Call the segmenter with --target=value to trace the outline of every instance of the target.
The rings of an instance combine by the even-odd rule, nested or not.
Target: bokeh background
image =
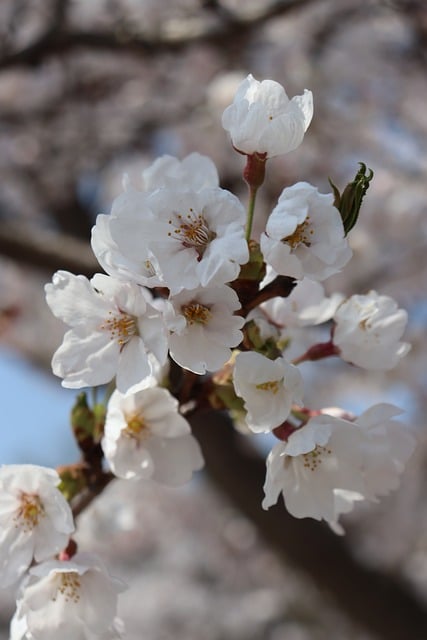
[[[211,156],[217,164],[223,186],[246,198],[241,176],[243,160],[232,149],[219,121],[239,82],[250,72],[258,79],[271,78],[282,83],[291,97],[309,87],[314,93],[315,117],[302,146],[291,154],[269,161],[267,179],[259,196],[257,232],[283,187],[304,179],[329,192],[328,176],[341,188],[354,177],[361,160],[375,171],[358,226],[350,234],[355,257],[343,272],[326,282],[327,292],[360,293],[374,289],[394,297],[411,316],[405,338],[413,344],[411,354],[391,373],[369,373],[335,361],[305,367],[307,405],[318,407],[336,405],[358,412],[379,401],[393,402],[405,409],[404,419],[419,443],[398,492],[374,505],[359,506],[343,521],[348,534],[343,542],[315,523],[289,521],[282,505],[263,515],[255,482],[262,470],[254,452],[225,431],[221,442],[213,422],[197,426],[215,435],[202,444],[209,449],[208,471],[189,486],[177,492],[149,484],[112,484],[80,519],[79,538],[82,548],[97,550],[129,587],[120,607],[130,638],[205,640],[370,640],[422,640],[427,637],[427,440],[425,420],[427,409],[426,327],[427,321],[427,3],[419,0],[1,0],[0,7],[0,373],[1,428],[0,463],[60,464],[76,460],[77,452],[69,432],[68,415],[75,394],[61,388],[49,371],[51,355],[62,339],[63,328],[45,306],[43,285],[57,268],[90,275],[99,270],[89,248],[90,230],[98,213],[109,211],[111,201],[120,191],[124,171],[138,185],[141,170],[164,152],[182,157],[194,150]],[[0,594],[0,639],[8,639],[7,624],[13,610],[13,594]]]

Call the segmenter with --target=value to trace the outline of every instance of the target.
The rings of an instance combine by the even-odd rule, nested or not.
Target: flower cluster
[[[271,80],[259,82],[249,75],[224,113],[222,120],[236,150],[247,158],[244,177],[249,187],[248,212],[233,194],[219,186],[218,172],[210,159],[194,152],[182,160],[164,155],[144,171],[139,189],[124,179],[123,193],[115,199],[110,215],[98,215],[92,234],[92,248],[105,274],[97,274],[91,279],[59,270],[45,289],[50,310],[69,327],[52,360],[52,369],[66,387],[79,389],[109,384],[105,400],[90,407],[81,393],[73,413],[73,427],[83,458],[81,466],[60,473],[35,467],[0,468],[1,507],[0,568],[3,587],[22,579],[11,639],[60,637],[90,639],[120,637],[121,625],[116,616],[117,582],[109,577],[99,560],[75,552],[69,538],[74,528],[70,509],[57,484],[69,500],[76,500],[91,485],[104,486],[110,477],[103,467],[106,460],[112,475],[128,480],[138,478],[174,486],[187,482],[204,465],[200,448],[191,431],[189,417],[206,408],[228,409],[237,426],[247,434],[269,434],[276,442],[268,456],[263,507],[271,507],[281,494],[291,515],[325,520],[337,533],[342,531],[338,516],[351,510],[358,500],[374,500],[399,486],[399,477],[415,446],[413,438],[395,418],[401,410],[389,404],[374,405],[357,418],[341,409],[315,409],[304,405],[304,381],[299,364],[332,356],[368,370],[389,370],[409,351],[409,345],[401,340],[408,316],[392,299],[374,292],[345,299],[340,293],[325,298],[322,282],[345,267],[353,255],[346,237],[359,212],[361,197],[354,198],[358,208],[350,211],[352,185],[365,195],[372,174],[364,176],[364,165],[342,199],[336,186],[333,193],[323,194],[306,181],[284,188],[271,212],[258,242],[250,236],[257,192],[264,179],[267,160],[298,148],[314,114],[311,91],[289,100],[282,86]],[[294,332],[327,322],[331,337],[291,356],[290,345]]]

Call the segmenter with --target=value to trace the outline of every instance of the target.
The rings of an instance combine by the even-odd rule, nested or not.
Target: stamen
[[[29,494],[21,491],[20,498],[20,505],[14,517],[15,527],[20,527],[25,532],[31,532],[38,524],[40,519],[45,516],[45,512],[43,504],[39,496],[35,494]]]
[[[110,332],[111,336],[110,340],[117,340],[120,346],[125,345],[137,332],[136,319],[133,317],[119,310],[116,315],[111,311],[109,311],[109,316],[101,326],[100,328]]]
[[[319,445],[317,445],[314,450],[304,454],[302,454],[303,460],[303,465],[307,470],[314,471],[320,466],[324,458],[328,455],[332,455],[332,449]]]
[[[126,421],[127,425],[123,432],[123,436],[137,440],[141,440],[143,434],[142,432],[147,429],[147,425],[144,419],[141,414],[135,414],[130,416],[126,416]]]
[[[260,390],[266,391],[270,391],[274,394],[278,393],[279,388],[279,384],[280,386],[283,382],[283,380],[277,380],[275,381],[269,381],[262,383],[256,385],[256,388]]]
[[[80,595],[81,583],[79,574],[75,572],[62,572],[56,574],[57,580],[59,584],[56,592],[54,596],[52,596],[52,601],[56,601],[59,594],[63,596],[66,602],[78,603],[80,599]]]
[[[173,227],[173,231],[168,231],[168,236],[177,238],[185,248],[194,248],[197,252],[200,259],[208,245],[216,236],[215,232],[211,231],[202,213],[196,214],[194,210],[190,207],[189,213],[184,216],[175,212],[175,220],[171,219],[167,222]]]
[[[310,223],[310,216],[308,215],[304,221],[296,227],[295,231],[290,235],[282,239],[282,242],[290,245],[294,249],[303,244],[308,247],[310,247],[312,238],[310,237],[315,233]]]
[[[183,314],[187,321],[187,324],[191,325],[196,324],[206,325],[212,317],[212,313],[209,307],[199,304],[201,303],[193,302],[181,308]]]

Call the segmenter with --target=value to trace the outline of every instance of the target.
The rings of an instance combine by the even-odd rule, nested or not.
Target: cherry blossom
[[[203,467],[203,459],[198,443],[192,435],[189,424],[178,411],[178,402],[165,388],[152,387],[125,396],[116,390],[109,401],[102,446],[106,458],[114,474],[122,478],[149,478],[157,482],[172,486],[180,485],[190,480],[193,472]]]
[[[147,353],[151,351],[160,363],[164,363],[167,355],[167,342],[165,332],[162,328],[161,313],[149,302],[149,292],[132,283],[126,283],[98,273],[89,281],[85,276],[76,276],[63,270],[54,275],[52,283],[45,286],[47,301],[54,315],[72,327],[65,335],[62,344],[53,356],[52,365],[54,374],[63,378],[62,386],[72,388],[100,385],[109,382],[116,376],[117,388],[123,392],[137,388],[152,371]]]
[[[122,215],[112,218],[109,225],[111,237],[123,255],[133,262],[137,262],[141,253],[144,257],[153,255],[164,285],[174,294],[185,289],[191,289],[201,286],[210,286],[219,285],[233,280],[239,275],[240,265],[248,261],[249,255],[244,233],[245,211],[239,200],[231,193],[219,188],[206,188],[199,191],[182,188],[162,188],[151,193],[148,200],[150,212],[149,216],[137,216],[130,212],[124,211]]]
[[[410,344],[400,341],[407,323],[407,314],[405,310],[399,309],[396,302],[391,297],[380,295],[374,290],[365,295],[353,295],[340,305],[334,315],[335,326],[333,336],[333,344],[339,348],[341,357],[346,361],[369,370],[389,370],[395,367],[399,361],[410,349]]]
[[[362,430],[364,438],[364,494],[365,498],[375,500],[379,496],[386,495],[399,487],[401,475],[407,462],[415,449],[415,439],[402,424],[393,419],[404,412],[399,408],[387,403],[381,403],[371,407],[362,414],[355,420],[355,424]]]
[[[60,552],[68,543],[69,537],[74,530],[73,517],[69,506],[57,487],[60,479],[56,471],[52,469],[33,465],[5,465],[0,468],[0,586],[4,587],[17,583],[34,559],[38,562],[45,560]]]
[[[278,297],[273,298],[261,304],[260,308],[265,318],[268,318],[276,326],[289,328],[294,327],[301,327],[320,324],[326,322],[332,318],[338,306],[343,301],[343,295],[336,293],[329,297],[325,296],[324,289],[321,283],[305,278],[298,282],[288,297],[284,298]]]
[[[256,154],[265,154],[269,158],[290,152],[299,146],[311,121],[313,113],[313,99],[311,91],[305,90],[303,95],[289,99],[283,87],[278,83],[272,80],[257,81],[250,73],[238,88],[233,103],[225,109],[222,118],[222,124],[225,130],[229,132],[234,147],[239,151],[247,155]]]
[[[100,640],[112,640],[120,637],[119,632],[120,624],[116,621],[117,599],[118,593],[124,590],[123,583],[110,576],[99,559],[91,554],[78,553],[69,560],[51,560],[35,566],[30,570],[28,578],[24,583],[18,602],[14,631],[18,634],[28,628],[26,638],[33,640]]]
[[[267,459],[267,473],[264,487],[265,497],[262,504],[265,509],[275,504],[281,492],[288,512],[298,518],[309,517],[319,520],[324,519],[334,527],[336,531],[340,531],[337,521],[340,514],[348,512],[352,507],[353,502],[363,499],[364,482],[363,469],[362,435],[359,429],[350,422],[329,416],[321,415],[309,419],[305,425],[291,434],[286,442],[279,442],[274,446]]]
[[[215,165],[211,159],[196,152],[190,154],[181,160],[169,155],[164,155],[159,158],[142,173],[144,186],[144,190],[148,191],[152,191],[159,188],[181,188],[183,184],[189,189],[197,191],[207,188],[214,188],[219,186],[219,182],[218,173]]]
[[[322,194],[313,186],[305,182],[300,182],[283,190],[279,198],[277,205],[268,218],[265,232],[261,236],[261,250],[267,263],[274,269],[277,274],[291,276],[301,280],[304,276],[316,281],[321,281],[340,271],[353,255],[344,234],[344,229],[339,211],[334,207],[332,194]]]
[[[196,191],[207,188],[217,188],[219,184],[218,174],[215,166],[211,159],[198,153],[192,153],[181,161],[173,156],[165,155],[159,158],[142,172],[144,190],[140,191],[130,184],[127,178],[123,180],[124,192],[114,200],[110,215],[101,214],[97,216],[96,223],[92,230],[92,248],[100,264],[109,275],[125,280],[130,280],[149,287],[164,286],[158,264],[142,238],[147,239],[147,232],[151,227],[153,216],[148,203],[148,198],[151,192],[160,188],[182,188],[183,184],[187,188]],[[144,225],[144,234],[140,237],[139,252],[131,259],[126,249],[122,252],[110,233],[112,220],[123,218],[135,219],[135,224]]]
[[[302,378],[298,368],[290,364],[282,357],[272,360],[256,352],[244,352],[237,355],[234,366],[233,381],[236,394],[244,400],[244,407],[247,412],[246,421],[249,428],[256,433],[271,431],[285,421],[289,415],[293,402],[301,403],[303,388]]]
[[[203,374],[207,371],[214,371],[222,367],[231,355],[231,348],[237,346],[244,336],[240,330],[244,323],[244,319],[233,314],[241,307],[237,294],[229,287],[225,285],[218,287],[199,288],[192,290],[186,291],[171,297],[169,310],[165,312],[165,319],[171,334],[169,338],[170,356],[183,367],[199,374]]]

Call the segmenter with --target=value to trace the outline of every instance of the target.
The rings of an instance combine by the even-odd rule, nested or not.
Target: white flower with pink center
[[[322,281],[341,270],[353,255],[344,234],[343,223],[339,212],[333,205],[333,194],[322,194],[313,186],[303,181],[283,190],[276,206],[268,219],[265,233],[262,233],[260,241],[261,250],[267,263],[272,267],[277,274],[291,276],[298,279],[306,277],[316,281]]]
[[[61,479],[55,470],[33,465],[5,465],[0,468],[0,586],[5,587],[16,583],[29,567],[34,559],[38,562],[48,559],[61,551],[67,546],[70,535],[74,530],[73,518],[69,505],[57,487]]]
[[[180,366],[199,374],[203,374],[207,371],[215,371],[222,367],[231,356],[231,349],[239,344],[244,337],[240,330],[244,323],[244,319],[233,314],[241,307],[237,294],[227,285],[217,287],[198,288],[193,290],[185,291],[170,298],[170,307],[165,313],[165,318],[170,331],[169,344],[170,355]]]
[[[45,562],[32,568],[20,594],[14,627],[14,632],[18,634],[27,628],[26,637],[32,640],[104,640],[112,640],[121,637],[116,616],[118,593],[124,590],[123,583],[111,577],[97,557],[91,554],[78,553],[71,560],[53,560]]]
[[[370,291],[367,295],[353,295],[340,305],[334,315],[335,326],[333,336],[333,342],[340,350],[341,359],[368,370],[389,370],[395,367],[403,356],[409,352],[410,344],[400,341],[406,327],[408,315],[405,310],[398,308],[396,301],[388,296],[383,296],[374,291]]]
[[[250,430],[256,433],[269,432],[280,425],[288,418],[293,403],[302,403],[303,383],[301,375],[297,367],[289,363],[282,357],[272,360],[256,352],[244,352],[238,354],[235,360],[233,376],[233,381],[236,394],[244,400],[244,407],[247,413],[245,419]]]
[[[348,512],[355,501],[363,499],[364,486],[363,469],[363,436],[359,429],[351,423],[331,416],[320,415],[310,419],[307,424],[291,434],[286,442],[279,442],[274,446],[267,459],[267,473],[264,487],[265,497],[262,505],[266,509],[276,503],[281,492],[288,512],[296,518],[310,517],[318,520],[325,520],[339,533],[340,529],[337,521],[340,514]]]
[[[151,304],[149,292],[132,283],[126,283],[98,273],[89,281],[85,276],[76,276],[62,270],[54,275],[52,283],[45,286],[47,301],[54,315],[72,327],[65,335],[63,342],[53,356],[52,365],[54,374],[63,378],[62,386],[70,388],[77,388],[100,385],[109,382],[116,376],[117,388],[123,392],[138,388],[152,371],[149,356],[150,351],[162,365],[167,357],[167,339],[160,312]]]
[[[305,90],[303,95],[289,99],[283,87],[278,83],[272,80],[256,81],[252,75],[248,75],[238,88],[232,104],[225,109],[222,118],[222,124],[225,130],[229,132],[234,147],[239,151],[247,155],[251,155],[255,153],[264,154],[269,158],[290,152],[299,146],[311,121],[313,113],[313,99],[311,91]]]
[[[203,458],[199,446],[192,434],[188,423],[178,410],[178,402],[166,389],[153,387],[125,396],[116,391],[109,401],[102,444],[105,456],[114,474],[124,479],[139,478],[149,479],[171,486],[176,486],[186,483],[191,479],[193,472],[203,467]]]
[[[248,248],[244,233],[245,211],[239,200],[232,194],[220,188],[207,188],[199,191],[186,189],[184,185],[179,189],[162,188],[152,192],[148,200],[150,218],[131,215],[127,212],[110,220],[110,229],[111,237],[121,252],[131,262],[137,262],[141,255],[141,248],[143,244],[143,255],[153,255],[164,285],[174,294],[184,289],[193,289],[199,286],[217,286],[233,280],[239,275],[240,265],[247,263],[249,257]]]

